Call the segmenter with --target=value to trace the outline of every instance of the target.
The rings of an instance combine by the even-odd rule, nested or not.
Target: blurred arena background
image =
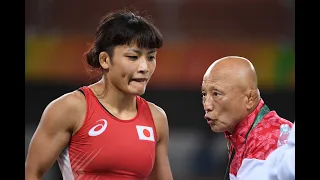
[[[87,49],[92,41],[96,25],[102,16],[110,11],[126,7],[134,7],[151,15],[156,24],[163,34],[165,39],[164,46],[159,52],[157,58],[157,68],[150,82],[144,97],[162,107],[167,113],[170,129],[170,135],[169,156],[175,180],[222,179],[227,163],[227,147],[223,134],[212,133],[203,117],[204,115],[201,102],[201,93],[200,89],[203,75],[208,66],[215,60],[224,56],[233,55],[243,56],[251,60],[257,70],[261,95],[270,108],[276,110],[278,114],[291,121],[295,120],[294,83],[295,66],[294,53],[294,0],[244,0],[240,1],[224,0],[133,0],[97,0],[93,1],[83,0],[79,1],[73,0],[25,0],[25,36],[25,68],[26,78],[25,89],[26,93],[25,108],[25,152],[27,153],[28,145],[44,109],[49,102],[63,94],[93,81],[86,71],[83,54]],[[53,168],[46,174],[45,180],[61,180],[61,175],[56,163]]]

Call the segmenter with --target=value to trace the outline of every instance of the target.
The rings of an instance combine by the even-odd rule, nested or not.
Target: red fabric
[[[128,120],[119,120],[107,112],[99,102],[89,87],[82,87],[86,97],[87,107],[87,113],[85,121],[81,128],[72,138],[68,148],[69,150],[69,155],[74,179],[95,179],[102,180],[106,179],[111,180],[123,180],[128,179],[137,180],[146,179],[150,173],[153,167],[155,159],[156,138],[156,132],[152,115],[146,100],[138,96],[136,97],[138,108],[138,112],[135,118]],[[102,128],[105,120],[107,123],[106,129],[100,134],[96,136],[90,136],[88,132],[96,126],[97,126],[94,131],[98,131]],[[137,125],[142,127],[136,127]]]
[[[247,158],[252,159],[257,159],[264,160],[271,152],[277,148],[277,142],[280,132],[280,124],[288,124],[291,128],[293,124],[289,121],[283,118],[279,117],[275,111],[271,111],[265,115],[255,128],[253,128],[248,136],[246,143],[245,142],[246,135],[259,112],[259,110],[264,106],[264,101],[261,99],[258,105],[254,111],[245,119],[238,124],[232,134],[225,132],[225,136],[231,143],[231,147],[229,151],[229,158],[234,147],[236,151],[233,160],[230,166],[230,173],[236,176],[239,169],[240,169],[243,159]]]

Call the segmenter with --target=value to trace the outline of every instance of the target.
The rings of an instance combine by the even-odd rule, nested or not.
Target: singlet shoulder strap
[[[90,87],[84,86],[81,87],[76,90],[80,92],[86,97],[87,97],[88,93],[90,93],[88,88]]]
[[[84,91],[80,88],[76,90],[80,91],[84,96],[85,96],[85,95]]]

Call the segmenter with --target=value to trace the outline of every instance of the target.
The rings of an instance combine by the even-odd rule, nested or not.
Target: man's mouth
[[[212,125],[214,122],[214,120],[206,116],[205,115],[205,119],[206,119],[208,124]]]

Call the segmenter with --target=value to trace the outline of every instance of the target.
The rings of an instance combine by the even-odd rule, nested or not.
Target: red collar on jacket
[[[246,135],[255,119],[258,114],[260,109],[263,107],[264,103],[264,102],[261,98],[259,103],[253,112],[252,112],[244,119],[238,124],[236,126],[233,133],[231,135],[228,131],[224,132],[227,140],[229,142],[231,142],[232,150],[234,147],[237,151],[237,149],[240,145],[244,143],[246,136]],[[229,147],[231,145],[228,143]]]

